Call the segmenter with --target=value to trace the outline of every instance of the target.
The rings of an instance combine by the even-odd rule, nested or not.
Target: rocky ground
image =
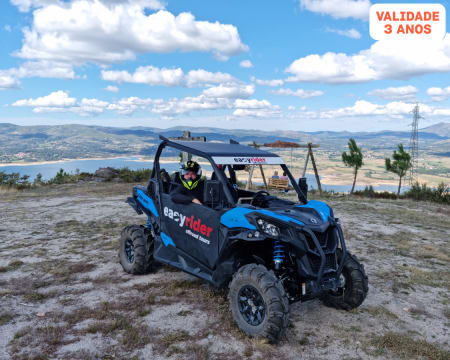
[[[236,328],[228,310],[226,294],[184,273],[165,267],[150,275],[132,276],[123,272],[117,257],[117,247],[120,230],[128,224],[145,222],[124,201],[132,186],[128,184],[86,184],[50,187],[23,192],[2,192],[0,199],[0,359],[276,359],[450,359],[449,331],[450,321],[450,284],[449,263],[450,207],[420,202],[356,199],[345,197],[327,199],[344,225],[348,246],[365,265],[369,278],[369,296],[360,308],[347,312],[327,308],[318,301],[291,305],[291,324],[286,337],[279,345],[273,346],[260,339],[249,339]]]

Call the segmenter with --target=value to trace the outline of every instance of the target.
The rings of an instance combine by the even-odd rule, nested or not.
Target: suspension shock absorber
[[[149,230],[150,229],[152,228],[151,223],[150,217],[148,215],[147,219],[146,226]]]
[[[275,240],[274,242],[273,259],[276,271],[277,270],[279,270],[280,266],[280,264],[284,261],[285,253],[285,246],[282,244],[280,240]]]

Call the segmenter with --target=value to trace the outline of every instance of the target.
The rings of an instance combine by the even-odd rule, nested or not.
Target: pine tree
[[[385,158],[385,166],[387,171],[395,173],[399,176],[399,184],[397,194],[397,198],[400,194],[402,178],[406,175],[408,171],[412,166],[411,161],[411,157],[409,153],[405,152],[402,144],[398,144],[398,152],[394,151],[392,156],[393,160],[392,162],[390,158]]]
[[[350,138],[348,145],[350,154],[348,154],[344,151],[342,154],[342,159],[345,165],[349,167],[354,167],[354,179],[350,194],[352,194],[354,190],[358,171],[363,165],[363,156],[361,150],[357,145],[354,139]]]

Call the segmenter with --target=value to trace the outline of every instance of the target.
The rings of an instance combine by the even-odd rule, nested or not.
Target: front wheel
[[[145,227],[137,225],[131,225],[126,227],[122,230],[119,245],[119,260],[125,272],[132,274],[144,274],[150,272],[154,264],[153,254],[154,244],[154,239]]]
[[[276,277],[272,271],[268,271],[263,265],[249,264],[240,268],[234,275],[230,284],[229,295],[230,308],[233,317],[239,328],[247,334],[255,337],[259,336],[268,338],[273,343],[277,343],[286,331],[289,320],[289,302],[284,289],[281,283]]]
[[[347,254],[341,276],[341,280],[342,286],[336,291],[331,291],[322,296],[321,299],[325,305],[331,307],[339,309],[350,310],[360,306],[367,296],[368,290],[368,278],[365,272],[364,267],[355,256],[347,252]],[[339,251],[338,256],[339,260],[343,255]]]

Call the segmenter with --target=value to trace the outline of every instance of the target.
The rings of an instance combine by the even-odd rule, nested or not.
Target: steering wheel
[[[250,205],[254,205],[255,200],[259,197],[264,196],[262,195],[266,196],[270,196],[270,195],[267,191],[261,190],[257,192],[253,195],[252,201],[251,199]]]

